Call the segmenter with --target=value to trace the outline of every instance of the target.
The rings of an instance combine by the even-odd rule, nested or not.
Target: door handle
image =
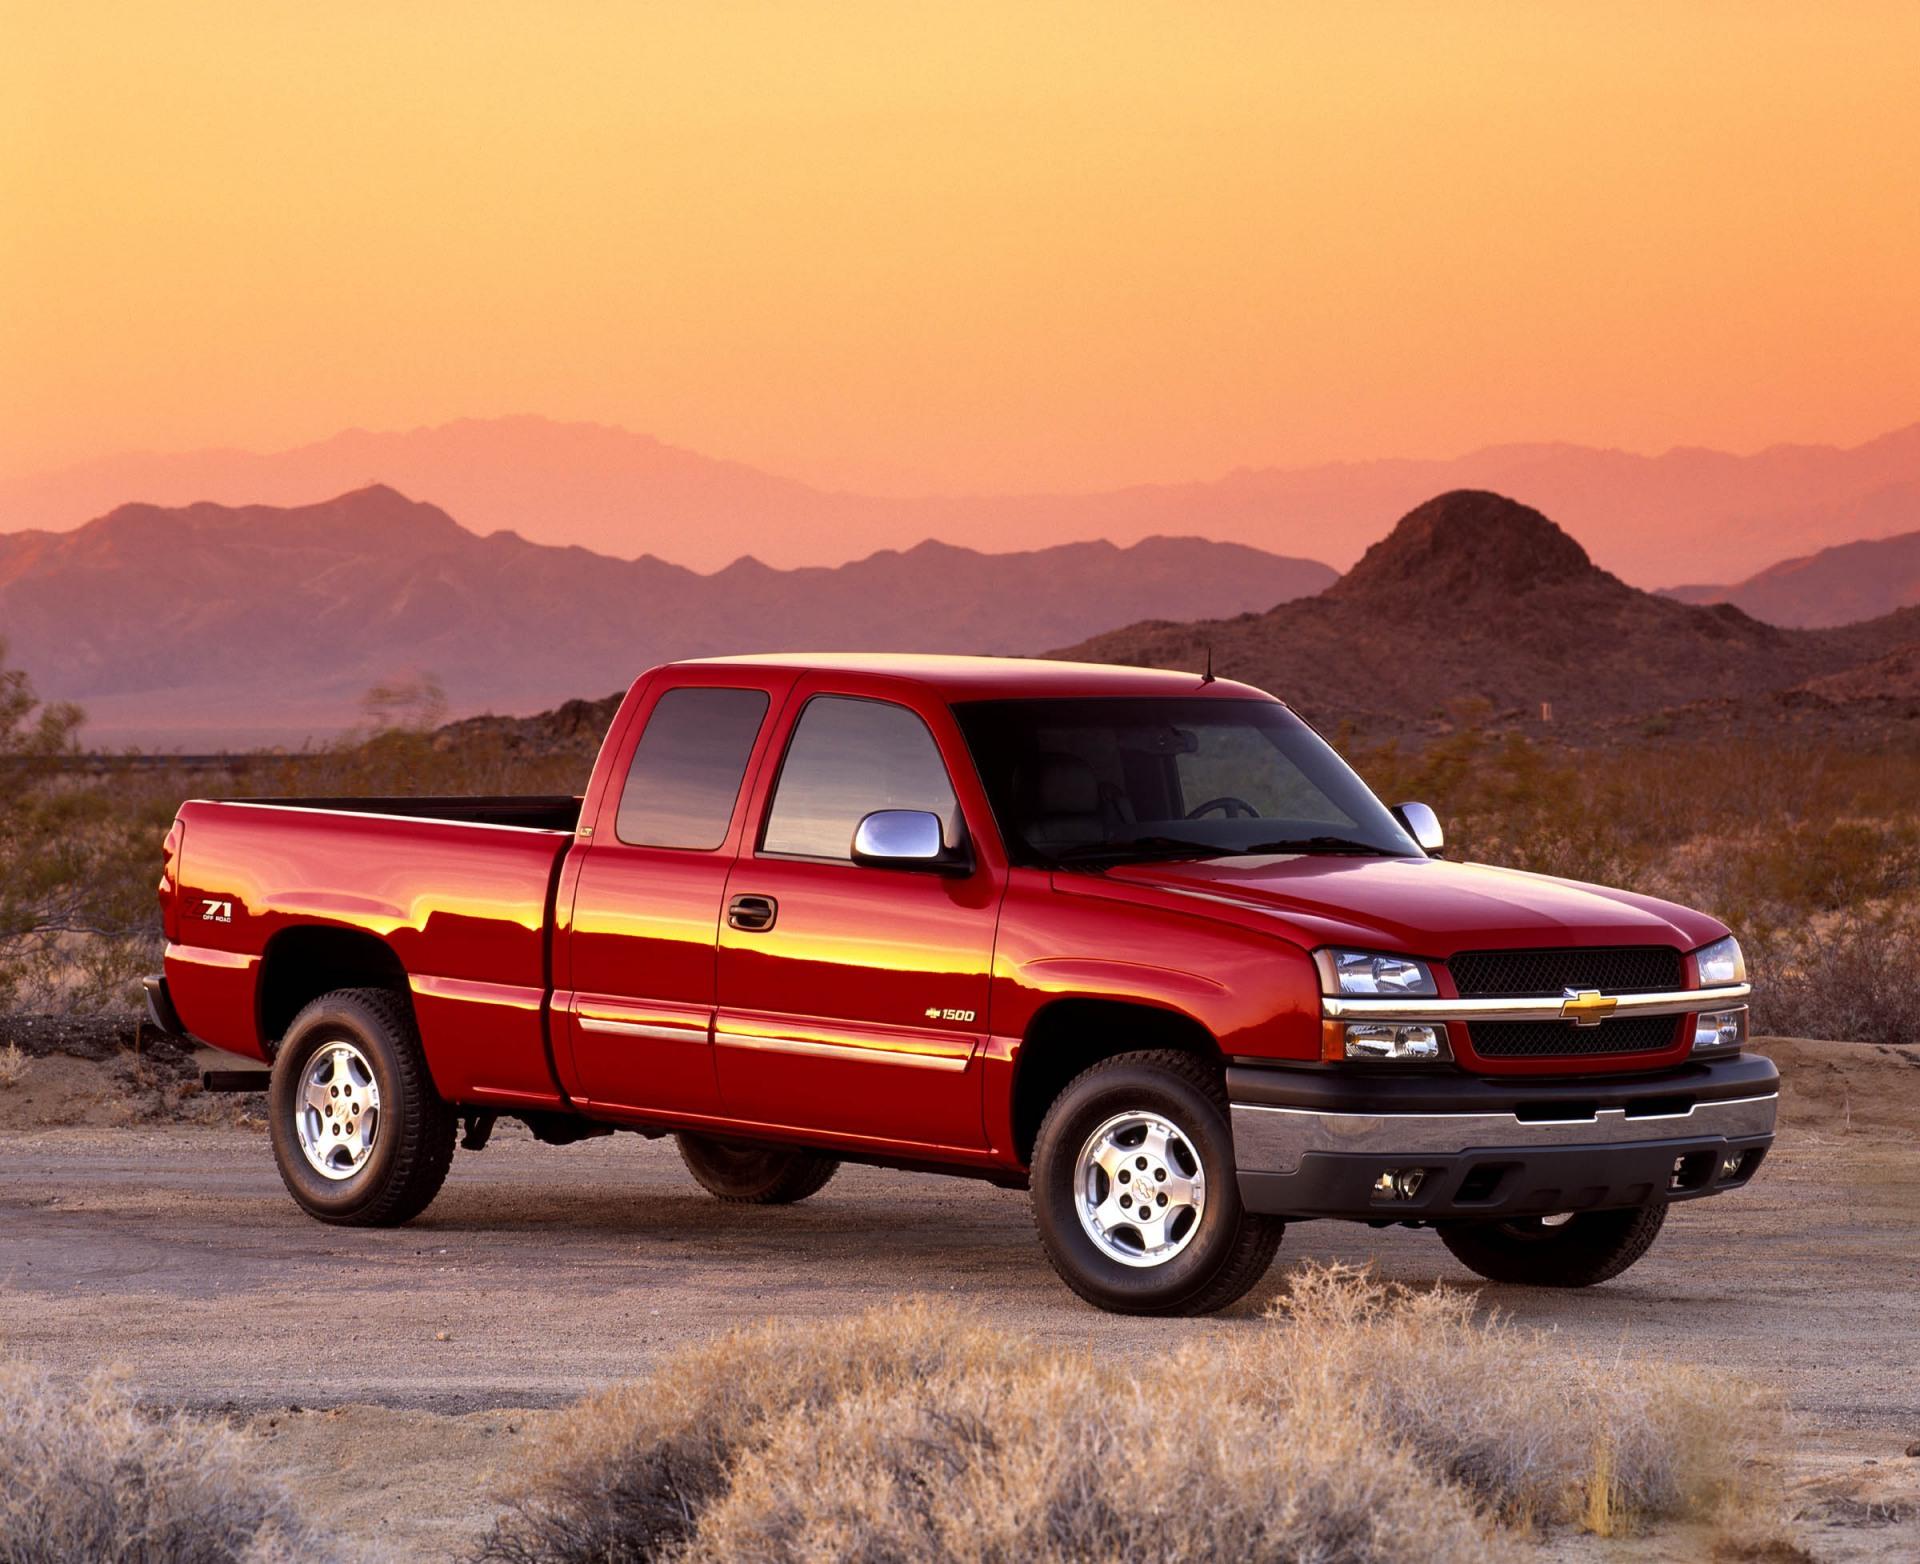
[[[773,928],[777,915],[777,903],[773,898],[759,895],[739,895],[730,899],[727,908],[727,920],[730,927],[747,932],[760,932]]]

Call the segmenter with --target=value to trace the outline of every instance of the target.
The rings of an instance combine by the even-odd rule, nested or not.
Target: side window
[[[959,809],[945,767],[929,729],[914,712],[894,704],[850,697],[818,696],[807,703],[794,730],[768,815],[761,848],[765,852],[817,858],[850,859],[853,834],[864,815],[883,809],[918,809],[939,814],[948,846],[956,845],[959,833]]]
[[[615,827],[618,840],[629,845],[711,850],[723,844],[754,742],[769,705],[769,696],[761,690],[689,687],[667,691],[654,703],[619,800]]]

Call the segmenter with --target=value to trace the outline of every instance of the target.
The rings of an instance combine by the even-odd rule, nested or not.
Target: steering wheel
[[[1185,817],[1190,820],[1197,819],[1218,810],[1228,819],[1243,818],[1259,818],[1258,811],[1243,799],[1232,795],[1223,795],[1209,800],[1190,810]]]

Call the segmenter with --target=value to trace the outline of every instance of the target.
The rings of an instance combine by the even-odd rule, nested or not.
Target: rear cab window
[[[723,845],[758,734],[771,704],[766,690],[709,686],[684,686],[663,692],[650,712],[623,785],[616,814],[615,835],[625,845],[711,851]]]

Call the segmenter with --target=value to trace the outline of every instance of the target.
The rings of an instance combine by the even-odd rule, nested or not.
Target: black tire
[[[1500,1283],[1563,1288],[1588,1287],[1617,1277],[1644,1256],[1665,1223],[1668,1204],[1660,1202],[1637,1208],[1578,1213],[1553,1226],[1549,1217],[1480,1223],[1444,1224],[1439,1227],[1441,1239],[1457,1259],[1481,1276]]]
[[[836,1158],[808,1151],[735,1142],[697,1134],[680,1133],[675,1136],[683,1162],[696,1181],[711,1194],[728,1203],[768,1205],[795,1203],[816,1193],[830,1181],[840,1165]]]
[[[1066,1285],[1083,1299],[1111,1312],[1148,1315],[1188,1315],[1215,1312],[1248,1293],[1269,1269],[1285,1229],[1282,1221],[1246,1212],[1238,1193],[1227,1102],[1218,1070],[1193,1055],[1170,1049],[1121,1054],[1092,1066],[1071,1081],[1049,1107],[1038,1133],[1031,1169],[1032,1206],[1038,1235],[1049,1261]],[[1149,1112],[1173,1124],[1193,1153],[1204,1178],[1204,1200],[1190,1236],[1166,1230],[1185,1244],[1157,1266],[1133,1265],[1108,1257],[1081,1223],[1076,1162],[1092,1136],[1112,1118],[1136,1112]]]
[[[438,1194],[450,1167],[458,1124],[456,1111],[434,1089],[406,996],[384,989],[341,989],[312,1001],[294,1019],[275,1057],[269,1087],[269,1127],[276,1162],[285,1186],[302,1209],[322,1222],[360,1226],[396,1226],[417,1217]],[[305,1074],[316,1053],[332,1042],[347,1042],[364,1057],[378,1091],[377,1120],[364,1163],[348,1177],[330,1178],[313,1168],[300,1142],[297,1120]]]

